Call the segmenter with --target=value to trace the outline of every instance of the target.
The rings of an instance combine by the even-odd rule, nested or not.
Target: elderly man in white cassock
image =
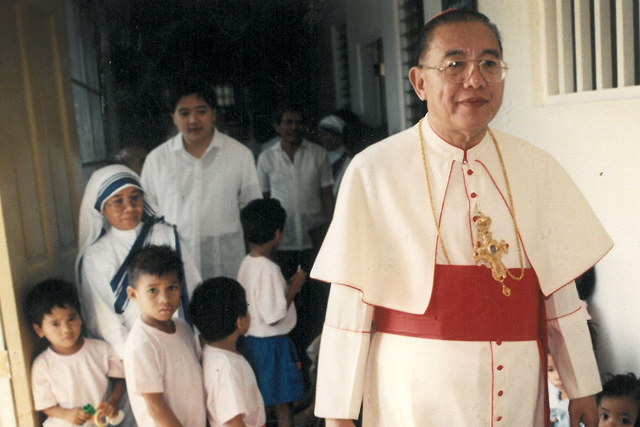
[[[549,426],[546,369],[547,351],[552,355],[570,398],[571,427],[598,425],[594,394],[602,389],[586,323],[586,312],[579,302],[574,279],[598,262],[612,247],[612,242],[581,193],[559,164],[546,153],[520,139],[488,127],[500,109],[507,71],[498,30],[487,17],[476,12],[451,10],[434,17],[422,30],[418,56],[408,76],[418,96],[427,102],[429,113],[415,126],[374,145],[353,159],[344,177],[332,225],[312,271],[315,278],[332,283],[319,360],[316,415],[327,419],[327,426],[352,426],[363,404],[363,426],[397,427],[420,426]]]

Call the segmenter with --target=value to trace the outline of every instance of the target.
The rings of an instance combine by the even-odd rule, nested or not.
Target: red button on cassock
[[[499,395],[497,396],[502,396],[503,395],[503,391],[499,391],[497,394]]]
[[[467,169],[467,174],[470,175],[472,175],[474,173],[473,170],[469,169],[468,171]]]
[[[503,369],[503,365],[498,365],[497,367],[497,371],[498,369],[499,371]]]
[[[471,198],[476,198],[477,196],[478,195],[474,192],[473,191],[470,195]]]

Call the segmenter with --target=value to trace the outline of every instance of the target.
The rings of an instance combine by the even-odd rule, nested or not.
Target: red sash
[[[490,269],[482,266],[461,266],[435,265],[432,295],[426,312],[422,316],[375,306],[374,317],[374,325],[376,331],[412,337],[462,341],[537,341],[541,365],[541,371],[546,378],[542,381],[545,389],[544,410],[545,427],[549,425],[550,412],[546,377],[548,343],[545,305],[534,269],[525,269],[524,277],[519,282],[507,277],[505,283],[511,290],[510,296],[506,297],[502,292],[502,286],[492,278]],[[511,273],[517,277],[520,273],[519,269],[510,269]]]
[[[516,281],[508,277],[504,283],[512,290],[509,298],[502,293],[502,286],[492,278],[490,269],[483,266],[462,266],[436,265],[432,295],[426,312],[421,315],[408,313],[380,307],[375,308],[374,318],[375,330],[382,332],[413,337],[446,340],[469,341],[528,341],[540,339],[540,327],[546,322],[541,322],[541,308],[543,302],[536,275],[532,269],[526,269],[522,280]],[[520,275],[520,269],[511,269],[511,274]]]

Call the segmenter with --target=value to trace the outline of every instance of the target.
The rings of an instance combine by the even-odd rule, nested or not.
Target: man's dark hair
[[[609,375],[603,386],[603,390],[596,395],[596,401],[599,406],[601,401],[605,397],[610,398],[617,398],[628,397],[640,404],[640,382],[634,373],[625,373],[627,374]]]
[[[284,103],[279,105],[272,113],[272,124],[281,124],[282,119],[285,113],[290,112],[295,112],[299,113],[304,122],[305,114],[301,105],[293,103]]]
[[[245,290],[237,281],[226,277],[209,278],[197,286],[193,293],[188,309],[188,316],[207,342],[217,342],[231,335],[236,329],[237,319],[247,315],[247,303]]]
[[[501,55],[503,51],[501,37],[500,33],[496,25],[491,22],[487,16],[481,13],[473,11],[456,9],[452,9],[435,16],[425,24],[421,31],[419,42],[415,51],[413,61],[416,66],[420,64],[420,60],[425,53],[429,50],[435,29],[442,25],[465,22],[477,22],[485,24],[493,32],[497,39],[500,49]]]
[[[128,285],[136,289],[136,283],[142,273],[155,276],[161,276],[172,273],[176,273],[179,280],[183,280],[183,263],[179,255],[172,249],[168,246],[165,245],[161,246],[149,246],[139,250],[131,255],[127,261]]]
[[[277,230],[283,230],[286,219],[286,213],[278,199],[269,198],[271,199],[256,199],[252,201],[243,208],[240,213],[241,222],[245,239],[250,243],[260,245],[271,241],[275,236]]]
[[[35,285],[33,289],[28,294],[25,300],[24,311],[29,323],[42,327],[42,321],[45,315],[50,314],[55,307],[62,308],[74,308],[80,316],[81,310],[80,303],[76,289],[74,285],[61,279],[49,279]]]
[[[167,91],[167,106],[170,112],[174,112],[180,99],[185,96],[195,94],[206,102],[212,110],[217,107],[217,98],[214,90],[211,84],[200,80],[185,80],[187,81],[178,82],[171,88]]]

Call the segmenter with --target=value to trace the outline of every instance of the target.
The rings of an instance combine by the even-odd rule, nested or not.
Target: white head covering
[[[331,132],[335,134],[342,135],[344,130],[345,122],[337,116],[333,115],[329,115],[324,118],[320,121],[318,126],[320,130],[325,130]]]
[[[84,251],[102,235],[103,231],[109,229],[110,225],[102,213],[106,201],[114,194],[128,187],[134,187],[142,190],[139,176],[125,165],[109,165],[94,172],[88,182],[81,202],[79,224],[79,258],[83,255]],[[150,205],[145,197],[142,220],[155,216],[155,207]]]

